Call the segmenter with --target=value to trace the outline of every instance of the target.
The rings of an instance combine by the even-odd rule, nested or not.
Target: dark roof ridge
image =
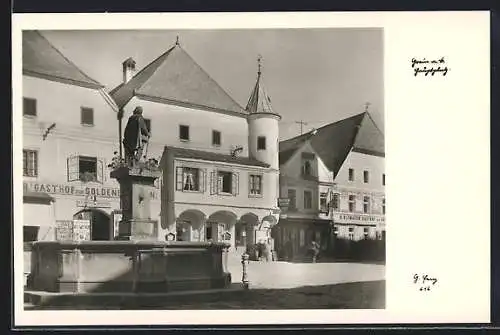
[[[89,76],[85,73],[74,63],[69,59],[57,48],[41,33],[37,30],[34,30],[34,32],[47,42],[48,45],[66,61],[77,69],[83,76],[102,88],[105,86],[101,84],[101,83],[94,79]],[[58,76],[53,76],[56,77]]]

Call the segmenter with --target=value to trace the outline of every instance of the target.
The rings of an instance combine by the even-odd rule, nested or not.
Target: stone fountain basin
[[[227,269],[227,251],[230,245],[225,243],[199,242],[125,241],[40,241],[33,243],[31,254],[31,270],[28,278],[27,289],[34,291],[83,293],[132,292],[164,292],[229,288],[231,276]]]

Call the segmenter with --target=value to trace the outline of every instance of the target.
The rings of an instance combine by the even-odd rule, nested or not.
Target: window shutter
[[[182,191],[183,187],[183,168],[181,167],[176,167],[176,190],[178,191]]]
[[[248,178],[249,181],[248,186],[248,194],[252,194],[252,187],[253,181],[252,183],[253,178],[252,174],[249,173]]]
[[[75,155],[76,156],[70,156],[67,160],[67,172],[68,182],[79,180],[79,157]]]
[[[232,194],[234,195],[238,195],[239,182],[238,179],[238,173],[232,173]]]
[[[217,193],[216,190],[217,184],[216,171],[212,171],[211,173],[210,188],[210,192],[212,195]]]
[[[198,179],[198,189],[200,192],[204,192],[204,170],[201,169],[197,169]]]
[[[103,161],[100,159],[97,160],[96,169],[96,174],[97,182],[101,183],[102,185],[103,181]]]
[[[204,192],[206,191],[207,179],[206,169],[203,169],[199,172],[201,173],[202,181],[200,183],[200,188],[202,192]]]

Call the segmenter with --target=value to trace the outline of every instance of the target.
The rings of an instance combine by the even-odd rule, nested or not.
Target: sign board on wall
[[[75,241],[83,241],[90,240],[91,235],[90,237],[91,229],[90,220],[73,220],[73,237]]]
[[[69,220],[57,220],[56,223],[56,240],[61,241],[69,241],[73,240],[73,221]]]
[[[334,223],[343,223],[347,224],[351,223],[366,224],[380,224],[385,223],[385,217],[381,215],[358,214],[350,214],[338,213],[334,213],[333,218]]]

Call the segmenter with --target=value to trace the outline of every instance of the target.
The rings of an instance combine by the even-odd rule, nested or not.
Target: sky
[[[300,135],[300,121],[307,122],[303,127],[304,132],[365,111],[365,103],[371,103],[368,108],[379,128],[384,129],[383,54],[383,30],[376,28],[336,28],[332,29],[266,29],[232,30],[118,30],[42,31],[43,35],[69,59],[88,75],[106,86],[107,91],[112,89],[122,82],[122,62],[131,56],[136,62],[136,69],[140,70],[175,44],[177,35],[182,48],[236,101],[245,108],[257,76],[257,57],[262,56],[262,77],[274,110],[283,117],[280,123],[280,140]]]

